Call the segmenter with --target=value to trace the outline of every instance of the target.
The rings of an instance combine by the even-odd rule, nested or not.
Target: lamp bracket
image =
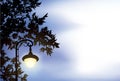
[[[16,49],[18,50],[23,43],[25,47],[29,46],[31,48],[33,46],[33,42],[32,41],[28,39],[23,39],[25,40],[20,40],[20,41],[16,43]]]

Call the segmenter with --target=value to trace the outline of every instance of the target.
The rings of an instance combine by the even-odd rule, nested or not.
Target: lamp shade
[[[39,59],[39,58],[30,51],[27,55],[23,56],[22,60],[25,62],[26,66],[30,68],[34,67],[34,66]]]

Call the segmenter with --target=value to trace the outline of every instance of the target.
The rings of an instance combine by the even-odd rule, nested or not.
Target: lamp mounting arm
[[[18,50],[23,43],[27,45],[24,46],[26,46],[32,47],[33,46],[33,42],[32,41],[28,39],[23,39],[25,40],[20,40],[20,41],[16,43],[16,49]]]

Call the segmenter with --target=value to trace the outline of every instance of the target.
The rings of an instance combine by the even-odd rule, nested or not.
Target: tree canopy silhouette
[[[43,23],[45,23],[45,20],[48,14],[43,15],[43,17],[38,17],[34,11],[33,13],[33,10],[41,5],[41,2],[38,0],[1,0],[0,4],[1,6],[1,19],[0,24],[1,22],[0,33],[0,45],[1,43],[0,50],[1,53],[0,58],[1,65],[0,72],[0,76],[3,80],[8,81],[14,81],[14,73],[15,73],[14,69],[15,60],[14,58],[12,59],[7,56],[7,53],[4,47],[7,47],[8,50],[10,50],[14,49],[17,41],[25,39],[29,39],[33,41],[34,43],[34,45],[39,45],[40,47],[40,51],[45,52],[46,54],[51,56],[52,53],[54,48],[59,48],[59,43],[55,42],[57,41],[55,36],[52,32],[52,31],[47,28],[49,27],[42,27]],[[26,81],[27,74],[26,76],[26,74],[22,76],[23,72],[20,67],[20,62],[19,64],[19,68],[18,70],[19,76],[21,79],[21,81]]]

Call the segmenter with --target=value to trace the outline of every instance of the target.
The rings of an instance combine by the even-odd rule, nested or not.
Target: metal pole
[[[15,81],[18,81],[18,70],[17,72],[18,66],[18,61],[17,63],[18,59],[18,55],[17,52],[18,50],[17,45],[18,47],[18,43],[16,44],[15,53],[15,62],[16,60],[15,65],[15,71],[16,75],[15,73],[16,77],[15,75]]]

